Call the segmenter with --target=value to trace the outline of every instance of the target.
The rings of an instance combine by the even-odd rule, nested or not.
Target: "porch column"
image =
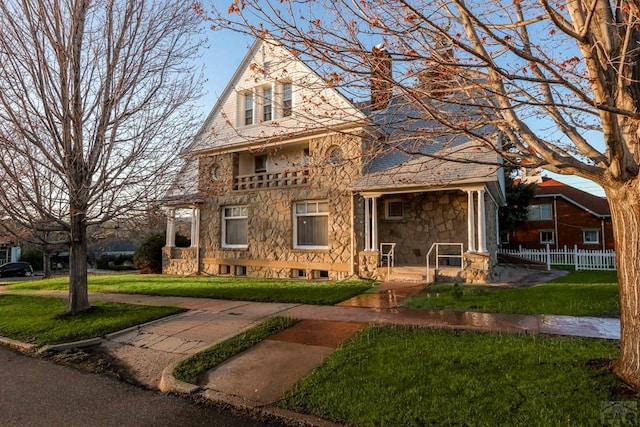
[[[370,210],[370,198],[364,197],[365,209],[365,239],[364,250],[369,251],[371,247],[371,233]]]
[[[483,253],[487,253],[486,240],[486,222],[485,205],[484,196],[485,190],[478,190],[478,214],[477,218],[478,222],[478,252]]]
[[[200,218],[200,209],[193,207],[192,210],[191,234],[191,248],[199,248],[199,240]]]
[[[473,192],[468,190],[468,248],[468,252],[476,252],[475,239],[475,226],[474,199]]]
[[[166,242],[166,247],[175,247],[175,209],[171,208],[168,213],[167,219]]]
[[[371,251],[378,251],[378,232],[377,209],[377,195],[372,198],[372,244]]]

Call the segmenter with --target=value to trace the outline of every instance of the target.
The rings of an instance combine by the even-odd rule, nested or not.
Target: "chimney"
[[[418,74],[418,83],[420,87],[430,94],[432,97],[441,99],[451,92],[453,87],[452,72],[444,64],[453,62],[454,58],[453,48],[449,42],[438,40],[436,44],[432,57],[425,65],[425,69]]]
[[[392,96],[392,57],[383,44],[378,44],[372,48],[371,63],[371,110],[378,110],[383,109],[388,106]]]

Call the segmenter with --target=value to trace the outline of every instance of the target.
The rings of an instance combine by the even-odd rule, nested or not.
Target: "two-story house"
[[[536,185],[533,199],[529,207],[529,212],[527,220],[508,233],[503,233],[502,243],[504,248],[518,248],[537,249],[549,246],[551,249],[574,248],[589,250],[614,250],[613,230],[610,209],[606,198],[599,197],[551,178],[536,176],[533,181]]]
[[[448,260],[464,269],[469,280],[485,280],[496,260],[498,241],[497,210],[504,202],[504,188],[498,155],[467,139],[430,143],[423,154],[388,148],[412,127],[428,126],[427,122],[409,118],[410,105],[392,91],[385,73],[392,73],[391,57],[380,45],[372,50],[371,102],[361,107],[344,96],[298,58],[277,43],[256,40],[183,156],[185,163],[164,203],[168,210],[167,243],[164,250],[163,271],[168,274],[244,275],[261,277],[341,279],[356,275],[363,277],[382,277],[381,259],[399,265],[426,266],[426,256],[433,244],[441,244],[439,253],[461,254]],[[176,248],[174,243],[176,209],[191,213],[191,248]]]

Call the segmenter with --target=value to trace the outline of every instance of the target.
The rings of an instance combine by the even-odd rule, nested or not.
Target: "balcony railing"
[[[239,175],[233,179],[233,189],[238,191],[249,190],[264,188],[277,188],[298,186],[309,185],[310,173],[308,168],[303,169],[267,172],[245,175]]]

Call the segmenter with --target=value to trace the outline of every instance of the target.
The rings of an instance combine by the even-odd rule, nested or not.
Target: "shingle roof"
[[[596,196],[548,177],[544,177],[542,182],[537,184],[535,192],[535,197],[547,197],[557,195],[563,196],[564,198],[581,208],[591,212],[597,216],[611,216],[608,200],[605,198]]]
[[[468,183],[495,182],[497,172],[500,167],[498,163],[498,155],[494,152],[479,146],[473,140],[453,148],[443,149],[430,155],[418,155],[400,165],[366,175],[352,184],[351,189],[355,191],[366,191],[383,190],[419,187],[424,188],[435,188]]]

